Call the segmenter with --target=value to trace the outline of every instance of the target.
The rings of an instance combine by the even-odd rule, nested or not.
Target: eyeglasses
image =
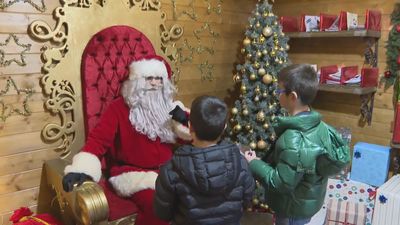
[[[277,88],[275,91],[277,95],[279,95],[283,93],[286,93],[286,90],[285,89],[281,89]]]
[[[162,81],[163,80],[162,77],[156,76],[157,77],[151,76],[149,76],[144,79],[147,81],[152,81],[153,79],[157,81]]]

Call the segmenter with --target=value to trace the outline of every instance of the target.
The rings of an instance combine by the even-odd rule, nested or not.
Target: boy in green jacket
[[[278,76],[279,89],[276,90],[281,106],[287,110],[290,116],[286,117],[278,117],[274,125],[274,129],[278,137],[270,164],[257,158],[254,151],[245,151],[245,156],[250,165],[250,169],[255,177],[266,189],[267,204],[276,212],[276,225],[302,225],[308,223],[313,215],[322,207],[326,189],[328,176],[338,173],[350,161],[349,147],[332,127],[321,121],[321,116],[318,112],[311,110],[310,105],[314,100],[318,90],[318,82],[315,70],[307,65],[291,65],[281,70]]]

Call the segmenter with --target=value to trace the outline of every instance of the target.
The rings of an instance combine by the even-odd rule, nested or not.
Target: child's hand
[[[249,163],[253,160],[255,159],[259,159],[256,155],[255,151],[251,150],[249,150],[245,152],[244,155],[244,156]]]

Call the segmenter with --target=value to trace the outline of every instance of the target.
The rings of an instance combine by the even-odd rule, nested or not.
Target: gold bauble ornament
[[[263,13],[263,17],[268,17],[269,13],[268,12],[264,12],[266,13]]]
[[[281,60],[278,61],[279,64],[283,64],[283,61]]]
[[[249,52],[246,56],[247,59],[251,59],[252,58],[252,54],[250,53]]]
[[[255,205],[258,205],[259,204],[259,200],[257,198],[253,198],[252,202],[254,206]]]
[[[279,62],[279,59],[277,58],[275,58],[275,62]]]
[[[259,28],[261,25],[258,21],[255,26],[257,28]]]
[[[255,89],[255,93],[258,94],[261,92],[260,87],[258,85]]]
[[[268,93],[266,92],[265,92],[261,95],[265,98],[268,97]]]
[[[279,49],[279,48],[276,44],[274,47],[275,52],[276,51],[280,50]]]
[[[240,132],[242,128],[240,124],[238,124],[234,126],[234,131],[236,132]]]
[[[276,38],[278,37],[278,33],[274,33],[273,35],[275,39]]]
[[[233,81],[236,83],[240,82],[241,78],[242,77],[238,74],[235,74],[233,77]]]
[[[244,109],[242,112],[243,115],[246,116],[250,113],[249,112],[247,109]]]
[[[244,48],[243,49],[242,47],[241,52],[243,55],[246,51],[246,49]]]
[[[259,100],[259,96],[256,96],[254,99],[255,102],[258,102]]]
[[[258,68],[258,75],[261,76],[265,75],[266,74],[266,70],[264,68],[260,68],[259,70]]]
[[[251,130],[251,126],[248,124],[245,126],[246,130]]]
[[[272,28],[268,26],[264,27],[262,32],[265,37],[267,37],[271,36],[273,32],[272,33]]]
[[[290,48],[290,46],[288,45],[286,45],[286,50],[289,50]]]
[[[255,142],[251,142],[249,145],[250,148],[252,149],[256,149],[256,147],[257,147]]]
[[[254,132],[252,128],[249,132],[251,134],[255,133]]]
[[[279,50],[281,51],[283,51],[286,50],[282,47],[281,46]]]
[[[270,12],[269,15],[269,17],[273,17],[274,15],[274,13]],[[275,22],[277,22],[276,20]]]
[[[261,140],[260,139],[257,143],[257,148],[260,149],[265,149],[267,144],[265,141]]]
[[[259,41],[260,43],[264,43],[265,41],[265,37],[264,36],[260,36]]]
[[[271,83],[273,79],[271,75],[269,74],[265,74],[267,75],[264,75],[262,79],[263,81],[263,83],[268,84],[270,84]]]
[[[241,87],[242,88],[240,88],[242,92],[245,92],[247,89],[245,85],[243,83]]]
[[[253,45],[257,44],[258,40],[257,39],[253,39],[252,42]]]
[[[235,121],[235,119],[231,118],[230,121],[232,123],[236,122]]]
[[[278,22],[276,21],[274,21],[274,25],[278,25]]]
[[[231,113],[234,115],[236,115],[238,113],[238,109],[235,107],[231,109]]]
[[[273,56],[277,55],[276,54],[276,52],[275,51],[271,51],[270,55]]]
[[[257,79],[255,78],[257,78],[255,74],[251,73],[253,74],[250,74],[249,78],[251,79],[249,80],[253,80],[253,81]]]
[[[263,122],[265,119],[265,115],[263,111],[261,111],[257,113],[256,118],[258,121]]]
[[[255,16],[260,16],[260,14],[261,13],[257,12],[256,11]]]
[[[268,53],[268,52],[265,48],[262,52],[262,54],[267,55]]]
[[[268,123],[264,123],[263,126],[264,129],[268,129],[269,128],[269,124]]]
[[[262,55],[263,54],[259,51],[257,51],[256,54],[257,57],[261,57]]]
[[[243,41],[243,43],[246,47],[247,46],[251,44],[251,40],[250,39],[246,37]]]

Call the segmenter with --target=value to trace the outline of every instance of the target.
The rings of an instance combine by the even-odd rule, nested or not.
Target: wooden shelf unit
[[[320,84],[319,87],[319,91],[323,91],[339,93],[343,93],[359,95],[365,95],[374,93],[378,90],[377,89],[376,87],[365,87],[365,88],[358,86],[353,86],[349,85],[349,86],[344,85],[328,84]]]
[[[360,37],[375,38],[379,39],[381,36],[381,32],[377,31],[365,30],[355,30],[351,31],[332,31],[312,32],[289,32],[285,33],[288,37],[293,38],[332,38],[351,37]]]

